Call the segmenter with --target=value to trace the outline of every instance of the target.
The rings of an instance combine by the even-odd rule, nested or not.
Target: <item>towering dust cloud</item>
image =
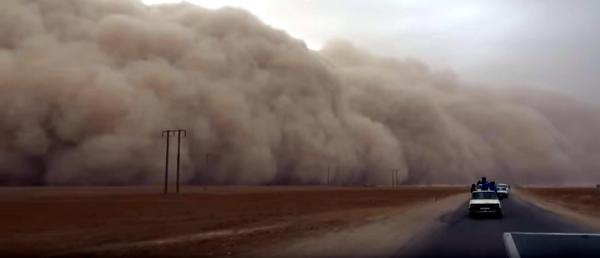
[[[250,14],[236,9],[208,10],[186,4],[148,7],[134,1],[112,0],[2,0],[0,8],[0,184],[145,184],[161,182],[164,158],[164,142],[160,133],[162,129],[183,128],[191,131],[183,146],[183,180],[190,183],[287,184],[325,183],[329,169],[334,183],[385,184],[391,181],[391,169],[399,169],[404,183],[468,183],[482,175],[518,183],[578,182],[599,178],[600,126],[597,109],[565,96],[527,89],[500,91],[466,85],[450,72],[434,72],[418,61],[375,57],[344,42],[333,42],[319,52],[310,51],[303,43],[265,25]]]

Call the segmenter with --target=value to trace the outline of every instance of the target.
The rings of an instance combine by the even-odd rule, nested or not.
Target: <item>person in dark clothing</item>
[[[475,189],[477,189],[475,184],[472,184],[471,187],[470,191],[471,193],[475,191],[477,190]]]
[[[490,184],[490,190],[495,191],[497,191],[497,189],[495,181],[491,181]]]
[[[489,188],[489,182],[487,182],[487,178],[486,177],[482,177],[480,183],[480,189],[483,190],[488,190]]]
[[[482,179],[481,191],[482,190],[489,190],[490,188],[490,184],[484,176]]]
[[[489,190],[490,188],[490,184],[488,182],[484,182],[483,184],[482,182],[481,189],[482,190]]]

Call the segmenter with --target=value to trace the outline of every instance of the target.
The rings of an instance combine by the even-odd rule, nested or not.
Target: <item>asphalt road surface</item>
[[[416,240],[409,244],[410,248],[398,251],[397,257],[507,257],[503,240],[503,232],[555,232],[566,233],[570,232],[583,233],[590,233],[589,229],[568,221],[558,215],[537,207],[511,195],[511,198],[502,200],[504,218],[469,218],[467,210],[467,203],[464,204],[465,209],[459,209],[454,213],[443,217],[442,221],[446,224],[442,230],[420,240]]]

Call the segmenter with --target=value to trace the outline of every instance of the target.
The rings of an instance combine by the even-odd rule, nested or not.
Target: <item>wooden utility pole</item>
[[[183,132],[183,136],[186,137],[187,135],[187,131],[182,129],[178,129],[180,130],[177,130],[178,141],[177,150],[177,165],[176,184],[176,193],[179,193],[180,185],[180,154],[181,136]]]
[[[168,182],[169,164],[169,160],[170,138],[172,134],[174,137],[176,132],[178,139],[177,148],[177,155],[176,186],[176,193],[179,193],[180,183],[179,184],[180,174],[180,156],[181,136],[182,132],[184,137],[187,136],[187,131],[183,129],[179,129],[177,130],[162,130],[162,136],[165,137],[166,135],[166,143],[165,166],[165,171],[164,190],[164,194],[168,194]]]
[[[392,174],[392,187],[394,188],[399,187],[399,169],[393,169],[391,170]]]
[[[164,194],[167,194],[168,190],[168,180],[169,160],[169,153],[170,141],[171,131],[169,130],[165,130],[162,132],[162,136],[165,137],[166,135],[166,147],[165,166],[165,170],[164,189]]]

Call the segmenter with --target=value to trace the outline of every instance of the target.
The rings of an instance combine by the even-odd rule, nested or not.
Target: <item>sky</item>
[[[452,0],[256,0],[187,0],[192,3],[209,8],[220,8],[226,6],[239,7],[248,10],[273,27],[285,30],[292,36],[304,40],[310,48],[318,50],[331,39],[345,39],[378,55],[420,59],[435,69],[452,69],[465,81],[501,87],[515,87],[523,85],[557,90],[573,94],[588,100],[600,99],[600,37],[600,17],[597,13],[600,8],[600,0]],[[148,4],[178,2],[182,0],[141,0]]]

